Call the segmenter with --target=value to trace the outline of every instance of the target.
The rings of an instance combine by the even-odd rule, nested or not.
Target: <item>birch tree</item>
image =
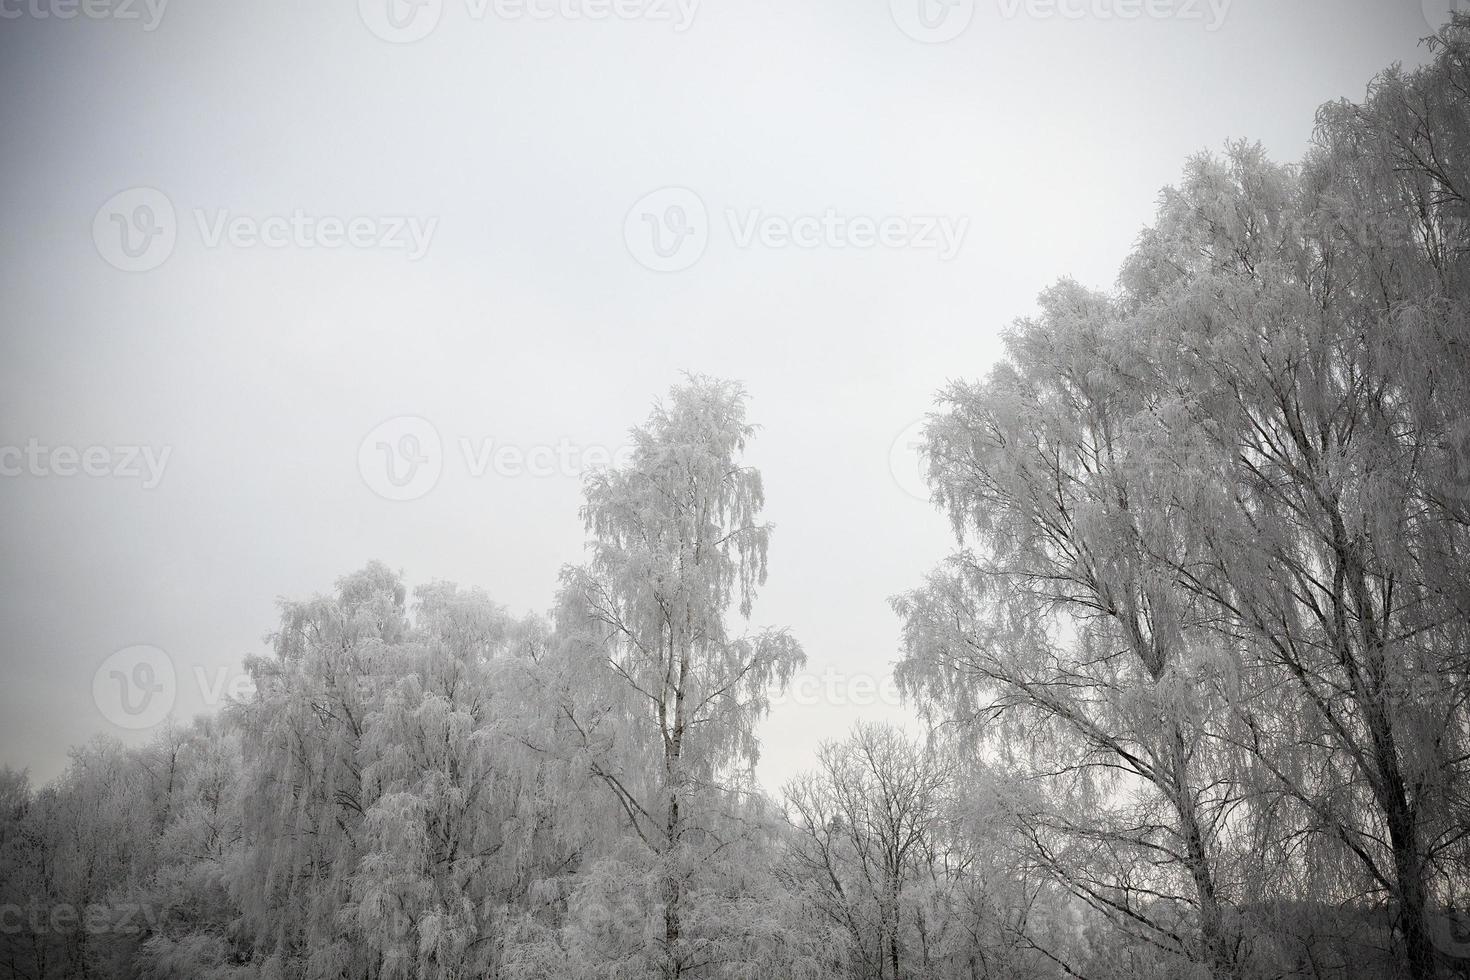
[[[602,786],[630,832],[654,860],[661,921],[652,958],[661,977],[714,975],[710,935],[691,934],[692,912],[706,891],[698,880],[701,868],[732,845],[749,821],[740,813],[738,777],[759,755],[755,724],[768,708],[770,689],[783,685],[805,661],[799,645],[785,631],[772,629],[749,635],[732,634],[727,618],[732,611],[748,619],[757,589],[765,581],[770,527],[759,519],[765,496],[759,472],[740,461],[754,428],[745,419],[745,392],[731,383],[696,377],[671,391],[668,401],[655,407],[646,424],[633,430],[630,464],[589,477],[583,514],[589,534],[590,563],[565,572],[557,629],[584,646],[615,698],[589,717],[566,705],[562,717],[580,745],[587,773]],[[615,705],[632,722],[615,755],[599,727]]]
[[[1218,832],[1231,801],[1230,782],[1203,764],[1209,748],[1203,732],[1219,700],[1211,693],[1222,671],[1219,647],[1204,627],[1210,614],[1159,570],[1143,546],[1138,514],[1140,462],[1129,448],[1130,426],[1149,398],[1130,355],[1123,312],[1112,299],[1064,282],[1041,296],[1041,317],[1020,322],[1006,337],[1007,357],[984,383],[949,386],[926,433],[931,484],[963,547],[920,589],[894,602],[905,626],[901,682],[942,718],[963,724],[1060,796],[1057,806],[1030,815],[1026,825],[1036,852],[1077,895],[1166,951],[1199,962],[1218,978],[1236,973],[1236,951],[1222,908]],[[1195,925],[1182,931],[1170,907],[1192,908]]]
[[[358,939],[339,913],[350,901],[352,880],[363,853],[364,804],[361,751],[369,714],[374,710],[395,657],[393,650],[407,635],[406,591],[398,575],[377,562],[338,581],[336,592],[305,601],[283,601],[281,627],[273,636],[275,657],[246,660],[256,691],[238,711],[244,739],[244,829],[246,851],[238,887],[245,921],[265,978],[349,974],[373,976],[378,968],[378,952]]]
[[[1452,31],[1437,65],[1409,83],[1392,71],[1377,84],[1367,107],[1324,109],[1321,144],[1304,177],[1265,162],[1257,148],[1234,146],[1225,160],[1196,159],[1124,273],[1159,383],[1168,393],[1163,424],[1152,426],[1156,484],[1196,545],[1193,565],[1166,558],[1184,587],[1219,608],[1223,628],[1247,650],[1257,695],[1237,711],[1232,740],[1302,813],[1297,822],[1326,827],[1317,849],[1339,848],[1392,907],[1409,977],[1430,978],[1438,972],[1428,929],[1435,862],[1464,837],[1454,818],[1465,775],[1466,522],[1462,504],[1443,482],[1456,463],[1444,437],[1470,398],[1463,332],[1465,229],[1453,165],[1442,171],[1433,156],[1464,138],[1464,39]],[[1286,705],[1269,693],[1287,684],[1298,700]]]

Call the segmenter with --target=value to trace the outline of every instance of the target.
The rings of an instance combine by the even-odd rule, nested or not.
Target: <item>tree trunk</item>
[[[1379,705],[1369,712],[1376,760],[1381,774],[1380,805],[1384,810],[1394,862],[1394,888],[1398,902],[1398,922],[1402,933],[1409,976],[1413,980],[1433,980],[1436,974],[1435,956],[1426,921],[1426,894],[1423,856],[1420,847],[1416,815],[1406,793],[1391,726]]]
[[[894,980],[901,980],[898,935],[897,908],[896,895],[893,899],[893,918],[890,924],[888,947],[889,960]]]
[[[1341,518],[1333,512],[1333,533],[1339,565],[1338,579],[1348,585],[1358,625],[1358,639],[1362,646],[1364,670],[1349,669],[1354,692],[1360,701],[1368,726],[1374,764],[1379,772],[1373,786],[1387,823],[1394,863],[1394,886],[1399,904],[1398,915],[1410,980],[1433,980],[1436,974],[1435,957],[1426,921],[1425,861],[1421,851],[1418,816],[1408,794],[1399,755],[1390,702],[1386,693],[1388,670],[1385,655],[1386,616],[1383,620],[1369,587],[1360,543],[1349,540]],[[1339,646],[1344,647],[1344,665],[1353,665],[1347,648],[1346,603],[1335,595]]]
[[[1208,850],[1200,826],[1191,782],[1189,778],[1183,734],[1177,725],[1173,727],[1171,750],[1173,803],[1180,822],[1179,831],[1184,840],[1188,870],[1194,883],[1199,909],[1199,925],[1203,956],[1212,976],[1218,980],[1234,980],[1238,975],[1237,967],[1224,924]]]
[[[685,643],[670,642],[679,650],[677,673],[675,680],[672,730],[665,744],[665,776],[668,787],[668,803],[664,847],[664,977],[668,980],[675,980],[683,973],[678,948],[681,932],[680,904],[682,896],[682,887],[679,879],[680,795],[682,788],[682,742],[685,730],[685,687],[688,680],[690,653]]]

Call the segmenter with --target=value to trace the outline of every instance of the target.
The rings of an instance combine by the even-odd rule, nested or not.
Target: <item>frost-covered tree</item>
[[[502,683],[523,643],[537,643],[538,622],[516,622],[482,593],[437,583],[417,590],[410,641],[396,649],[397,663],[380,700],[366,716],[361,756],[363,776],[363,852],[352,880],[352,901],[343,909],[367,944],[378,951],[383,979],[416,977],[457,978],[497,976],[504,940],[504,922],[525,895],[543,860],[554,852],[562,862],[567,857],[547,840],[553,817],[518,735],[517,687]]]
[[[239,710],[244,736],[244,826],[246,853],[238,889],[246,923],[267,980],[340,974],[373,975],[380,953],[358,939],[341,913],[351,899],[351,885],[364,851],[363,745],[369,715],[379,706],[387,678],[398,665],[395,649],[408,634],[406,591],[397,575],[378,562],[338,581],[336,592],[306,601],[282,601],[282,627],[272,636],[276,655],[247,661],[255,687],[254,697]]]
[[[1130,930],[1224,978],[1235,971],[1235,951],[1223,920],[1217,832],[1230,798],[1229,779],[1205,767],[1222,645],[1207,627],[1211,612],[1158,568],[1144,538],[1142,462],[1129,443],[1135,417],[1150,411],[1150,391],[1139,383],[1122,312],[1112,300],[1065,282],[1041,296],[1041,317],[1021,322],[1006,335],[1006,358],[983,384],[952,384],[928,429],[927,448],[932,484],[964,547],[920,589],[895,603],[905,625],[901,681],[937,714],[966,725],[1006,759],[1050,787],[1057,804],[1024,816],[1035,849],[1074,893]],[[1194,927],[1176,922],[1179,907],[1193,909]]]
[[[923,880],[927,861],[942,849],[941,817],[950,791],[949,770],[943,761],[889,726],[859,724],[846,741],[825,743],[818,751],[818,770],[787,784],[782,797],[793,829],[785,873],[815,907],[846,934],[859,975],[879,980],[912,974],[921,958],[908,933],[911,925],[919,925],[913,936],[924,935]]]
[[[285,604],[274,658],[250,662],[257,692],[239,711],[247,763],[243,815],[246,846],[235,886],[261,975],[312,978],[340,974],[377,978],[430,977],[445,980],[499,976],[508,921],[525,910],[533,882],[576,859],[576,845],[555,824],[555,798],[526,742],[543,707],[522,676],[547,644],[546,629],[536,618],[517,621],[482,593],[439,582],[418,589],[411,605],[400,577],[376,563],[340,580],[335,595]]]
[[[1196,159],[1126,268],[1123,281],[1161,400],[1154,420],[1140,430],[1158,500],[1193,542],[1188,564],[1157,549],[1180,583],[1218,609],[1222,629],[1243,651],[1248,686],[1226,738],[1249,757],[1259,780],[1258,814],[1280,822],[1266,837],[1273,851],[1294,851],[1299,833],[1314,834],[1312,882],[1330,896],[1374,895],[1388,904],[1409,977],[1428,978],[1438,971],[1430,934],[1431,907],[1455,890],[1444,861],[1462,848],[1467,746],[1467,614],[1470,610],[1470,528],[1463,490],[1463,417],[1470,400],[1470,294],[1466,138],[1470,123],[1465,53],[1470,22],[1461,17],[1436,40],[1434,62],[1410,76],[1391,70],[1374,83],[1365,104],[1324,107],[1315,150],[1301,171],[1269,165],[1256,147],[1233,146],[1225,160]]]
[[[693,377],[653,411],[646,424],[632,431],[632,456],[627,466],[589,476],[583,513],[590,536],[591,563],[565,572],[556,626],[570,657],[586,665],[591,695],[562,705],[560,722],[585,772],[600,785],[640,847],[627,874],[654,884],[659,927],[637,955],[662,977],[716,975],[735,966],[713,954],[725,945],[730,921],[702,911],[719,893],[710,868],[739,849],[752,824],[740,777],[758,756],[755,724],[767,709],[770,689],[785,683],[805,659],[797,643],[781,629],[742,635],[731,632],[730,612],[749,617],[757,587],[764,582],[770,527],[759,519],[765,497],[759,473],[740,458],[755,429],[745,419],[745,393],[732,383]]]
[[[240,931],[240,912],[234,893],[244,854],[240,789],[241,760],[239,736],[227,722],[201,716],[176,739],[164,732],[141,763],[148,772],[167,774],[170,801],[167,817],[158,839],[156,866],[142,881],[137,893],[151,913],[148,937],[138,958],[149,976],[163,980],[243,980],[254,975],[250,967],[251,948]]]
[[[1292,921],[1328,925],[1350,943],[1391,942],[1402,975],[1428,979],[1446,968],[1432,933],[1464,892],[1470,568],[1463,421],[1470,396],[1467,164],[1469,19],[1459,17],[1435,39],[1428,67],[1382,75],[1363,104],[1324,107],[1314,150],[1302,168],[1275,165],[1247,143],[1193,159],[1125,265],[1116,295],[1089,294],[1067,283],[1043,295],[1042,315],[1011,332],[1005,361],[984,385],[952,385],[928,433],[934,491],[971,547],[898,606],[906,621],[905,679],[910,688],[1025,772],[1051,781],[1063,804],[1016,815],[1055,872],[1142,942],[1188,954],[1218,975],[1277,969],[1270,959],[1316,955]],[[1330,957],[1344,972],[1383,962],[1371,953]],[[1187,871],[1192,891],[1167,891],[1170,869]],[[1198,949],[1176,942],[1198,928]]]
[[[1019,788],[1002,780],[952,740],[913,741],[890,726],[860,723],[844,741],[824,743],[818,752],[818,768],[788,783],[783,795],[788,830],[776,874],[841,939],[846,975],[857,980],[1023,980],[1050,980],[1064,973],[1061,958],[1048,947],[1066,946],[1068,902],[1037,868],[1007,824],[1008,804]]]

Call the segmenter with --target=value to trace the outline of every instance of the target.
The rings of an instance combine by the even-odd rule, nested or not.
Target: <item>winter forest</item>
[[[949,521],[955,549],[891,603],[903,637],[892,668],[918,728],[869,723],[832,734],[802,777],[768,790],[752,777],[768,703],[806,662],[799,635],[761,625],[759,593],[781,541],[761,515],[769,487],[742,454],[770,420],[737,382],[691,373],[632,432],[632,456],[584,478],[585,563],[563,569],[550,613],[518,618],[481,591],[438,581],[411,587],[384,562],[346,573],[325,593],[281,602],[270,654],[247,662],[255,693],[136,745],[102,737],[75,749],[65,775],[42,786],[7,768],[0,780],[0,979],[147,978],[178,980],[595,980],[1348,980],[1470,977],[1470,47],[1470,16],[1460,15],[1431,39],[1424,67],[1383,71],[1361,101],[1324,104],[1305,160],[1278,163],[1247,141],[1188,160],[1107,291],[1059,280],[1006,334],[1003,360],[955,368],[980,380],[940,380],[923,447],[936,521]]]

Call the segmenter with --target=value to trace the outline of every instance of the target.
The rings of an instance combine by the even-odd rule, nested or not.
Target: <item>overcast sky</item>
[[[753,621],[790,627],[806,647],[812,680],[764,724],[763,781],[775,787],[859,717],[892,717],[860,679],[887,677],[898,648],[888,597],[912,587],[950,546],[947,526],[891,451],[947,378],[981,376],[995,357],[999,332],[1060,275],[1104,287],[1188,154],[1248,136],[1281,160],[1302,156],[1320,102],[1362,95],[1371,75],[1394,61],[1414,62],[1451,0],[959,0],[702,0],[319,0],[73,0],[0,0],[0,316],[0,672],[0,760],[48,780],[65,766],[67,748],[100,732],[143,738],[122,679],[176,684],[156,701],[186,719],[224,692],[274,623],[277,596],[306,597],[374,557],[402,570],[411,586],[439,578],[481,587],[516,612],[549,609],[560,565],[582,560],[578,467],[611,456],[657,396],[687,370],[742,379],[761,433],[748,458],[764,472],[773,522],[771,573]]]

